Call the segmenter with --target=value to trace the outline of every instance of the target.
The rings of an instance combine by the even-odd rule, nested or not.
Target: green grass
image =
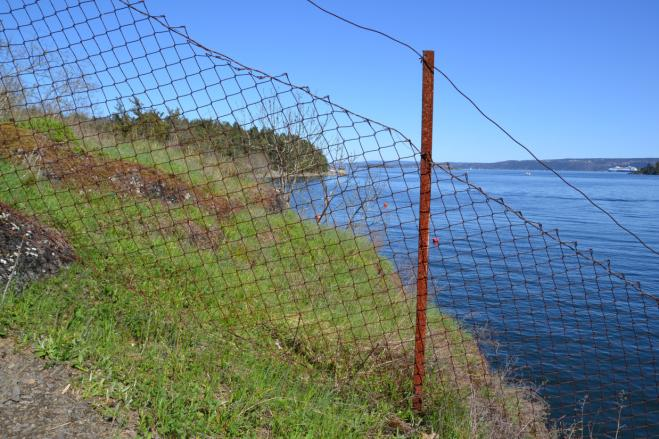
[[[64,232],[81,260],[54,277],[34,283],[19,294],[11,292],[0,313],[0,334],[13,334],[49,361],[66,362],[85,372],[79,384],[84,394],[96,400],[101,410],[125,423],[135,413],[140,434],[165,436],[286,437],[353,437],[398,435],[387,425],[392,418],[402,419],[419,431],[436,431],[441,438],[471,437],[474,431],[487,436],[488,424],[474,419],[460,389],[439,382],[439,374],[429,374],[427,411],[422,418],[411,413],[409,402],[411,383],[408,370],[389,357],[398,355],[408,363],[413,337],[413,310],[397,283],[390,264],[378,256],[371,242],[351,234],[301,220],[295,213],[267,214],[258,208],[240,212],[220,221],[192,205],[173,206],[96,190],[81,192],[22,177],[26,171],[6,162],[0,162],[0,199]],[[455,362],[450,367],[466,367],[470,359],[465,347],[473,342],[453,320],[431,310],[431,326],[444,329]],[[177,160],[120,146],[104,153],[182,172]],[[184,221],[220,231],[221,246],[206,250],[187,239]],[[215,179],[202,171],[189,171],[192,184]]]
[[[39,133],[43,133],[55,142],[76,142],[77,139],[72,129],[64,123],[65,122],[57,118],[42,116],[35,116],[17,123],[18,127],[32,130]]]

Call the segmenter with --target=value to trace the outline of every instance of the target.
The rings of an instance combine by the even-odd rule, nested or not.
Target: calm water
[[[474,170],[469,172],[470,179],[491,194],[502,197],[514,208],[522,211],[527,218],[540,222],[549,227],[558,228],[563,239],[573,241],[593,249],[597,259],[611,259],[613,268],[642,283],[643,288],[659,295],[659,256],[655,256],[614,225],[611,220],[591,206],[579,195],[547,171],[533,171],[530,177],[519,171],[502,171]],[[571,172],[563,171],[562,175],[582,190],[655,249],[659,249],[659,177],[603,172]]]
[[[553,419],[567,424],[583,420],[596,438],[611,435],[619,422],[623,428],[618,437],[659,437],[659,386],[657,377],[659,341],[659,309],[656,303],[587,258],[580,256],[473,189],[437,170],[434,175],[431,234],[440,243],[431,247],[430,275],[437,305],[480,335],[480,345],[494,367],[512,370],[513,375],[539,386],[539,393],[549,402]],[[562,241],[578,241],[578,249],[592,248],[597,260],[611,259],[611,269],[641,283],[643,290],[659,296],[659,258],[640,246],[551,174],[543,172],[469,170],[469,180],[495,198],[502,197],[508,205],[547,230],[559,228]],[[325,180],[327,192],[335,192],[325,220],[346,228],[351,218],[356,230],[372,235],[381,245],[380,252],[390,258],[412,282],[417,241],[418,179],[416,167],[358,167],[346,178]],[[564,175],[655,248],[659,248],[659,177],[593,172],[563,172]],[[294,203],[304,216],[313,217],[322,211],[322,182],[310,181],[296,192]]]

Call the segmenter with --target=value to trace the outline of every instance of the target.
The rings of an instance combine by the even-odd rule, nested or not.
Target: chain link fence
[[[2,317],[0,331],[19,334],[43,356],[91,371],[89,393],[106,395],[115,419],[135,412],[143,430],[162,435],[247,435],[250,428],[273,435],[294,435],[278,421],[302,410],[300,395],[323,395],[348,414],[350,404],[374,419],[336,424],[340,430],[352,435],[415,435],[433,432],[440,437],[646,437],[659,433],[659,383],[657,371],[657,298],[576,244],[565,241],[447,167],[435,163],[432,169],[428,330],[423,413],[411,411],[419,209],[419,149],[402,133],[352,112],[289,81],[288,76],[269,76],[192,40],[185,30],[149,13],[144,2],[78,1],[4,2],[0,7],[0,160]],[[267,364],[271,387],[254,402],[244,402],[262,389],[253,382]],[[314,415],[334,422],[341,417],[329,409]]]

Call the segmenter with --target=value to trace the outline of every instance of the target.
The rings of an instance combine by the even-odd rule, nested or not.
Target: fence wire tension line
[[[79,385],[119,422],[136,422],[143,435],[230,437],[331,436],[330,427],[348,437],[648,437],[659,435],[658,296],[573,242],[569,242],[432,157],[434,74],[438,73],[492,123],[653,253],[657,251],[536,156],[483,111],[436,66],[433,50],[421,52],[390,35],[345,19],[307,0],[327,14],[405,46],[421,58],[421,148],[399,131],[353,112],[290,81],[287,75],[271,76],[194,40],[187,31],[148,11],[147,3],[118,0],[15,0],[0,2],[0,280],[0,336],[18,339],[51,361],[68,363],[90,375]]]
[[[539,158],[531,149],[520,141],[498,122],[486,112],[449,77],[447,73],[438,68],[433,65],[433,69],[442,76],[457,93],[462,97],[484,118],[493,125],[508,138],[523,149],[538,163],[544,168],[551,172],[565,184],[576,192],[581,196],[590,204],[605,215],[619,228],[632,237],[640,244],[655,255],[659,255],[659,251],[651,246],[634,232],[620,223],[618,219],[583,191],[571,183],[544,161]],[[391,41],[408,49],[418,57],[421,62],[426,63],[425,59],[422,53],[409,44],[382,31],[370,27],[364,26],[324,8],[312,0],[304,0],[324,13],[359,29],[377,34]]]

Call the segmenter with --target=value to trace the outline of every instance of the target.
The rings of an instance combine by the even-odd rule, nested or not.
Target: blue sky
[[[627,2],[602,0],[504,1],[339,1],[319,0],[320,4],[361,23],[389,32],[420,49],[436,49],[436,64],[445,71],[486,110],[544,158],[659,156],[659,0],[638,0]],[[182,2],[168,0],[148,3],[151,13],[165,14],[171,24],[186,25],[191,37],[239,61],[272,74],[287,72],[295,84],[308,85],[315,94],[331,96],[332,100],[356,112],[397,128],[418,144],[420,117],[420,66],[414,55],[382,38],[351,27],[319,12],[302,0],[270,1],[263,0]],[[436,83],[434,160],[489,161],[529,157],[480,118],[443,80]]]

